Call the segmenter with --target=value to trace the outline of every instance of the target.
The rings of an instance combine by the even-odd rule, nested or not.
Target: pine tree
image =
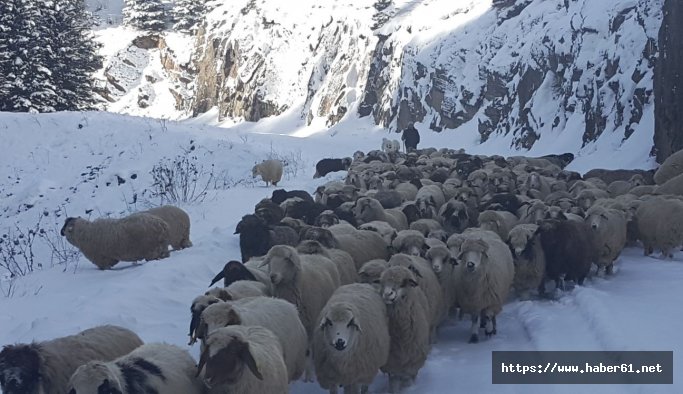
[[[165,27],[165,10],[161,0],[125,0],[124,12],[124,24],[130,26],[135,27],[139,29],[153,31],[162,31]]]
[[[50,11],[30,0],[0,0],[3,18],[3,31],[4,39],[0,40],[0,51],[1,55],[0,71],[5,77],[1,90],[3,94],[0,99],[0,111],[27,112],[47,112],[54,111],[57,95],[49,64],[54,55],[51,38],[50,24],[53,19]]]
[[[55,33],[54,37],[56,50],[57,60],[54,65],[53,72],[55,83],[58,89],[59,102],[56,106],[56,110],[80,110],[91,109],[96,102],[95,98],[92,74],[102,66],[102,57],[98,54],[99,44],[95,42],[90,28],[94,25],[94,19],[86,10],[84,0],[60,0],[55,3]]]
[[[0,111],[27,112],[49,112],[57,110],[78,110],[91,108],[94,100],[91,75],[101,64],[101,59],[97,53],[97,47],[89,30],[91,20],[87,16],[83,0],[57,0],[39,3],[32,0],[0,0],[0,76]]]
[[[194,34],[197,30],[206,13],[206,5],[205,0],[177,0],[174,6],[174,17],[175,23],[173,28],[177,31]]]

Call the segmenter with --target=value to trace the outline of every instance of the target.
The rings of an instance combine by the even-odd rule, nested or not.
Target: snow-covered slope
[[[563,140],[566,152],[610,151],[623,148],[632,135],[640,142],[653,139],[653,68],[658,51],[656,38],[662,19],[662,0],[617,0],[608,2],[551,0],[494,1],[490,0],[418,0],[301,1],[293,8],[284,0],[211,1],[205,24],[196,37],[165,33],[151,45],[130,44],[129,31],[118,26],[98,32],[111,58],[101,78],[108,80],[109,111],[177,119],[218,108],[218,117],[230,122],[296,113],[299,124],[332,125],[346,118],[362,116],[394,131],[416,121],[423,130],[445,131],[455,140],[472,135],[481,141],[503,136],[508,147],[525,150],[536,146],[540,140]],[[653,144],[649,142],[637,154],[647,157]],[[125,37],[110,44],[108,37],[120,37]]]
[[[35,261],[44,267],[15,280],[0,279],[0,344],[53,338],[104,323],[119,324],[137,331],[146,342],[164,341],[186,347],[190,300],[204,291],[213,276],[227,260],[239,257],[238,237],[232,234],[238,220],[273,190],[251,180],[250,169],[254,162],[275,155],[289,161],[281,187],[312,191],[327,180],[343,178],[341,172],[313,181],[314,163],[323,156],[346,156],[357,150],[377,149],[385,132],[362,121],[335,126],[328,134],[314,128],[295,129],[295,120],[289,124],[270,119],[254,124],[243,124],[227,129],[207,126],[208,118],[184,123],[101,113],[72,113],[32,115],[0,113],[0,127],[6,154],[0,157],[0,235],[36,227],[38,220],[47,237],[34,240]],[[608,279],[596,278],[555,301],[510,301],[499,318],[499,335],[474,346],[466,343],[469,324],[449,320],[410,393],[575,393],[577,386],[492,386],[491,381],[491,350],[673,350],[676,365],[683,363],[683,320],[676,312],[683,291],[679,285],[683,277],[683,256],[679,252],[673,262],[642,257],[642,249],[627,249],[619,261],[616,275]],[[154,202],[151,171],[154,165],[180,155],[201,166],[200,174],[214,173],[205,199],[197,204],[180,204],[192,217],[192,248],[172,253],[170,258],[133,267],[124,263],[112,271],[101,272],[81,256],[64,264],[50,265],[61,259],[51,251],[69,251],[62,245],[50,249],[45,240],[59,241],[58,232],[66,216],[115,216],[146,207],[146,202]],[[677,372],[674,386],[580,386],[584,393],[683,393],[683,385]],[[323,393],[316,384],[293,383],[291,393]],[[424,145],[454,146],[445,135],[434,135]],[[386,376],[378,376],[370,392],[387,392]],[[488,144],[488,148],[503,154],[508,147]],[[592,157],[592,164],[599,164],[600,157]],[[289,134],[305,135],[309,138],[296,138]],[[202,174],[200,184],[209,179]],[[190,350],[197,357],[197,346]]]

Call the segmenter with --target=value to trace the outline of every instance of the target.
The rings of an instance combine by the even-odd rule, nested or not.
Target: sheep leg
[[[480,323],[481,317],[479,313],[473,313],[472,316],[471,335],[469,341],[469,343],[478,343],[479,339],[478,335],[478,331],[480,327]]]
[[[357,384],[353,384],[349,385],[345,385],[343,388],[344,390],[344,394],[360,394],[360,390]]]
[[[606,275],[612,275],[614,272],[614,262],[612,262],[612,263],[607,266],[606,265],[605,271]]]
[[[308,349],[306,353],[305,367],[304,378],[304,382],[313,382],[315,381],[314,376],[315,376],[314,369],[314,364],[312,356],[312,352]]]
[[[491,316],[487,314],[485,317],[486,322],[485,327],[485,333],[487,337],[490,337],[497,334],[497,330],[496,325],[497,327],[495,316],[491,315]]]
[[[582,276],[578,279],[577,283],[582,286],[584,283],[586,276]]]
[[[400,392],[401,382],[400,377],[394,374],[389,374],[389,391],[391,394],[395,394]]]
[[[360,394],[368,394],[369,390],[369,386],[364,384],[362,384],[360,390]]]
[[[338,386],[336,385],[332,385],[329,389],[329,394],[337,394],[338,392]]]
[[[538,287],[538,290],[539,296],[544,297],[546,294],[545,283],[545,279],[546,278],[542,279]]]

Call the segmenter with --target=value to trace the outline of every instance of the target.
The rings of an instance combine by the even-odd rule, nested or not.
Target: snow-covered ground
[[[258,123],[219,127],[209,125],[211,115],[183,123],[103,113],[68,113],[32,115],[0,113],[0,127],[4,154],[0,156],[0,235],[35,226],[37,221],[52,241],[60,239],[58,232],[66,216],[118,216],[158,201],[152,194],[152,167],[159,162],[188,152],[206,172],[214,171],[206,197],[201,203],[180,205],[192,216],[192,248],[172,253],[170,258],[135,266],[123,262],[112,271],[101,271],[82,257],[65,265],[56,264],[42,238],[35,240],[36,261],[44,268],[11,281],[4,274],[0,283],[0,344],[47,339],[70,334],[95,325],[109,323],[125,326],[137,332],[146,342],[163,341],[187,347],[190,301],[205,291],[211,279],[228,260],[239,258],[238,236],[232,234],[236,224],[261,198],[269,196],[273,189],[251,179],[250,170],[254,163],[273,155],[289,161],[281,186],[288,189],[304,189],[312,192],[319,184],[345,176],[341,172],[313,181],[314,163],[321,158],[350,156],[355,150],[377,149],[386,132],[358,119],[344,122],[327,131],[319,126],[299,128],[296,116],[267,120]],[[585,287],[578,288],[554,301],[509,301],[499,319],[499,335],[476,345],[467,343],[469,324],[451,319],[441,330],[439,340],[409,393],[576,393],[682,393],[683,387],[679,374],[674,377],[675,386],[495,386],[491,384],[491,350],[673,350],[675,366],[683,364],[683,320],[677,313],[679,300],[683,297],[683,255],[678,254],[673,262],[643,257],[641,248],[625,249],[614,277],[589,279]],[[646,155],[615,154],[608,161],[601,161],[611,151],[604,147],[581,160],[581,167],[650,167]],[[458,139],[430,133],[424,136],[423,146],[465,147],[469,151],[508,154],[507,144],[495,144],[495,140],[478,147],[471,138]],[[292,393],[322,393],[316,384],[293,383]],[[378,376],[370,391],[386,392],[386,377]],[[559,141],[546,149],[561,152]],[[190,351],[197,358],[197,345]]]

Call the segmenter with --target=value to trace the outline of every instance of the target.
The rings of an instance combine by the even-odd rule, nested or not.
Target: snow
[[[319,184],[345,176],[341,172],[313,181],[314,163],[321,158],[350,156],[355,150],[377,149],[387,132],[366,120],[350,117],[330,130],[320,124],[304,127],[296,122],[296,116],[265,120],[254,124],[217,123],[215,111],[186,123],[105,113],[64,113],[37,115],[0,113],[0,128],[6,154],[0,156],[0,235],[13,228],[29,229],[42,217],[41,225],[55,240],[66,216],[120,216],[158,202],[150,193],[152,178],[149,171],[161,160],[175,157],[190,148],[204,169],[213,168],[218,180],[212,183],[204,201],[196,204],[180,204],[192,216],[192,248],[172,253],[170,258],[134,266],[123,262],[112,271],[100,272],[82,256],[67,265],[52,265],[50,252],[39,238],[34,252],[44,268],[11,281],[0,272],[0,290],[12,294],[0,297],[0,344],[47,339],[70,334],[98,324],[118,324],[136,331],[146,342],[163,341],[187,348],[197,358],[198,347],[186,347],[190,300],[205,291],[209,282],[228,260],[239,257],[238,237],[232,233],[239,219],[274,190],[250,178],[253,164],[272,155],[291,159],[281,186],[288,189],[302,189],[312,192]],[[678,253],[672,262],[643,257],[641,248],[625,249],[617,264],[617,273],[611,278],[598,277],[554,300],[509,301],[498,320],[499,335],[476,344],[467,344],[469,323],[450,319],[440,330],[439,339],[413,387],[406,393],[576,393],[683,393],[683,383],[677,375],[672,386],[520,386],[491,384],[491,350],[673,350],[675,365],[683,363],[683,320],[676,312],[683,293],[683,254]],[[628,143],[610,156],[602,144],[591,154],[582,156],[577,168],[634,166],[643,168],[649,164],[638,143]],[[436,133],[424,135],[422,146],[457,147],[509,155],[508,144],[495,139],[478,146],[471,131],[458,141]],[[323,393],[316,384],[292,383],[291,393]],[[378,376],[370,390],[378,394],[387,390],[386,376]],[[550,143],[543,149],[560,148]],[[119,186],[117,177],[126,180]]]

